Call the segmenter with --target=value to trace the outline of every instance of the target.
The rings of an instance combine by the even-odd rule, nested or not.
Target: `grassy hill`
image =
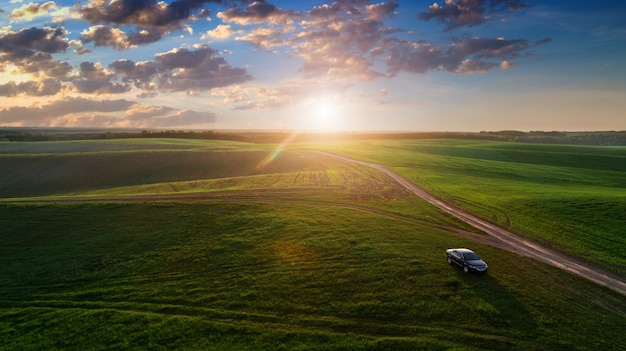
[[[339,143],[332,146],[318,145],[356,158],[390,166],[395,171],[430,192],[472,213],[521,235],[594,263],[622,275],[626,275],[626,159],[626,147],[612,147],[524,144],[460,140],[406,141],[388,141],[355,143]]]
[[[0,143],[0,183],[4,190],[0,204],[0,334],[3,350],[194,349],[219,350],[297,349],[304,350],[485,350],[618,350],[625,344],[626,300],[619,294],[549,266],[459,236],[456,231],[472,229],[418,199],[373,170],[336,161],[307,151],[308,145],[296,144],[282,151],[265,167],[258,166],[277,146],[229,142],[156,139],[41,143]],[[408,142],[333,144],[328,148],[395,167],[416,182],[491,218],[495,212],[501,225],[508,215],[513,229],[527,228],[529,235],[542,235],[517,218],[521,215],[498,202],[496,196],[478,199],[473,192],[453,193],[453,181],[445,181],[445,172],[458,170],[450,176],[458,181],[460,172],[478,184],[492,176],[494,187],[506,185],[498,170],[487,169],[508,161],[514,174],[526,171],[528,160],[492,161],[500,143],[462,145],[460,141],[451,142],[438,153],[419,151],[418,147],[437,147],[421,140],[422,146]],[[472,247],[490,263],[489,275],[467,275],[445,263],[444,249],[455,246]],[[551,173],[544,171],[536,184],[547,183],[555,200],[561,183],[550,185]],[[617,169],[603,169],[598,180],[587,178],[595,190]],[[560,171],[559,165],[554,172],[572,177],[579,177],[581,173]],[[528,190],[524,182],[511,189]],[[589,216],[604,216],[591,210]],[[576,196],[571,201],[588,200]]]

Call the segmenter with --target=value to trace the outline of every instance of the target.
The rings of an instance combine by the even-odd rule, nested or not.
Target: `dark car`
[[[454,249],[447,249],[446,252],[447,261],[449,264],[453,264],[457,265],[462,268],[466,273],[471,272],[486,273],[488,266],[480,257],[471,250],[463,248],[456,248]]]

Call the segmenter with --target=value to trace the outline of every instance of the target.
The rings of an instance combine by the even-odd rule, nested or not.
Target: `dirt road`
[[[413,193],[450,214],[458,218],[489,235],[488,243],[494,246],[547,263],[607,287],[626,296],[626,278],[607,272],[580,260],[543,246],[537,243],[519,236],[462,210],[433,196],[406,179],[379,164],[369,163],[330,153],[317,151],[325,155],[376,169],[386,174]]]

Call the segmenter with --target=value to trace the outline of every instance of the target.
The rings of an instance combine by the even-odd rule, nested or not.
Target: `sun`
[[[341,117],[338,104],[331,99],[322,99],[315,102],[312,109],[311,123],[312,129],[323,131],[329,131],[336,130],[339,126],[339,121]]]

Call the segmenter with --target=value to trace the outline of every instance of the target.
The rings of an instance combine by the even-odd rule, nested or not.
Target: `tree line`
[[[226,140],[257,143],[281,143],[287,138],[292,137],[293,141],[308,142],[329,141],[415,139],[469,139],[529,143],[566,144],[608,146],[626,146],[626,131],[598,131],[580,132],[542,131],[492,131],[470,132],[304,132],[282,131],[239,131],[235,132],[206,130],[167,130],[101,129],[43,128],[0,128],[0,141],[16,142],[25,141],[56,141],[79,140],[115,139],[132,138],[167,138],[221,140]]]

